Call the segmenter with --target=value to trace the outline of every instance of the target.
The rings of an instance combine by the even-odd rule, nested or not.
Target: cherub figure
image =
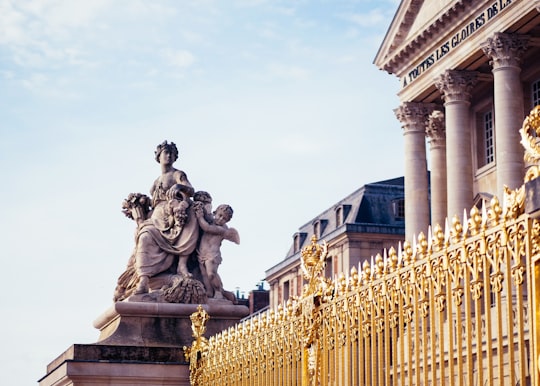
[[[193,199],[195,208],[200,207],[204,209],[204,214],[205,218],[208,223],[213,223],[212,208],[212,197],[208,192],[204,191],[198,191],[194,193]]]
[[[234,228],[230,228],[225,224],[231,220],[233,213],[233,209],[228,205],[223,204],[218,206],[214,213],[212,224],[205,217],[205,212],[202,206],[198,206],[194,210],[200,226],[203,231],[198,250],[198,256],[199,264],[205,287],[209,298],[213,298],[220,299],[224,298],[224,291],[221,279],[217,271],[222,259],[220,248],[224,239],[234,242],[238,245],[240,241],[238,232]]]

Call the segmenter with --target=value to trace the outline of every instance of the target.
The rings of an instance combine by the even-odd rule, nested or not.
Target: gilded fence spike
[[[403,244],[402,259],[405,266],[412,264],[413,260],[413,249],[410,243],[407,239]]]
[[[391,247],[388,252],[389,256],[389,263],[388,261],[389,273],[395,272],[394,271],[397,269],[398,265],[398,258],[396,250],[394,247]]]
[[[445,248],[446,247],[448,247],[450,242],[451,236],[451,229],[449,224],[448,217],[446,217],[445,220],[444,239]]]
[[[425,235],[422,231],[418,236],[417,249],[417,255],[419,255],[419,258],[422,259],[426,256],[428,248],[428,243]]]
[[[344,294],[347,292],[347,279],[344,273],[342,271],[339,275],[338,282],[339,282],[338,289],[339,293]]]
[[[351,269],[350,273],[349,282],[349,289],[352,291],[356,290],[358,288],[359,282],[359,278],[358,271],[354,265]]]
[[[372,277],[371,276],[372,269],[371,271],[371,265],[367,260],[365,261],[364,262],[362,268],[362,278],[365,284],[371,281]]]
[[[459,219],[457,215],[454,215],[453,219],[452,220],[451,237],[453,242],[456,243],[460,241],[463,233],[463,228]]]
[[[358,265],[358,277],[359,279],[358,286],[360,286],[364,284],[364,280],[363,275],[364,275],[362,265],[364,263],[359,262]]]
[[[378,279],[379,278],[381,278],[384,272],[384,264],[383,259],[380,253],[378,253],[375,257],[374,273],[374,277]]]
[[[291,317],[289,316],[293,315],[294,309],[293,301],[290,299],[289,299],[286,304],[286,313],[287,317]]]
[[[488,218],[486,206],[484,203],[482,206],[482,210],[481,214],[482,220],[481,226],[482,230],[486,230]]]
[[[277,318],[279,321],[283,320],[284,315],[284,311],[283,306],[282,304],[278,304],[277,311],[276,316],[277,314]]]
[[[492,226],[496,226],[499,224],[502,211],[499,200],[497,196],[494,196],[490,201],[490,208],[488,211],[488,217],[490,221]]]
[[[470,211],[470,217],[468,221],[468,227],[471,233],[471,235],[475,235],[479,233],[480,228],[482,221],[479,210],[476,206],[473,206]]]
[[[445,240],[445,235],[442,230],[440,224],[436,224],[433,229],[432,242],[432,250],[435,251],[439,251],[443,248]]]

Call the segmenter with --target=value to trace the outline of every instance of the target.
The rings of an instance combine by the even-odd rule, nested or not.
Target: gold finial
[[[316,288],[316,278],[321,278],[325,265],[325,260],[327,253],[327,244],[324,240],[321,244],[317,244],[317,238],[314,234],[311,239],[311,244],[303,248],[301,252],[301,258],[302,262],[301,266],[304,277],[307,281],[306,292],[304,295],[313,294]]]
[[[209,318],[208,313],[201,307],[203,306],[198,304],[197,311],[193,313],[190,317],[192,324],[192,336],[196,339],[202,337],[206,329],[206,324]]]

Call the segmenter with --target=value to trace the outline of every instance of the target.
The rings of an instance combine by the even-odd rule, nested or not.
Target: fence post
[[[526,162],[527,170],[525,177],[525,212],[531,217],[528,221],[529,245],[527,254],[529,258],[528,262],[529,282],[528,290],[530,294],[528,301],[529,308],[531,316],[530,328],[531,356],[531,372],[533,385],[540,385],[540,271],[540,223],[537,221],[540,215],[540,143],[538,139],[540,136],[540,105],[535,107],[525,119],[520,130],[521,142],[525,150],[524,158]]]
[[[328,295],[327,291],[332,289],[333,285],[324,278],[325,259],[327,254],[327,245],[324,240],[321,244],[317,244],[317,238],[314,234],[311,240],[311,244],[303,248],[301,252],[301,268],[307,283],[304,288],[300,301],[298,303],[297,313],[302,315],[302,341],[303,345],[302,354],[302,386],[319,385],[321,374],[321,362],[320,358],[321,354],[320,337],[321,321],[320,308],[322,303]]]
[[[190,384],[193,386],[199,386],[201,383],[201,377],[203,372],[203,368],[201,364],[202,359],[206,356],[208,349],[208,340],[203,335],[206,330],[206,324],[209,318],[208,313],[199,305],[196,312],[193,313],[190,317],[192,322],[191,326],[192,330],[192,337],[195,338],[191,347],[183,347],[186,360],[189,362],[190,376]]]

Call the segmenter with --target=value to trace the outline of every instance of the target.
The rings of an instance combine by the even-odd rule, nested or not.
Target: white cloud
[[[291,134],[282,138],[277,144],[278,149],[288,154],[300,156],[305,156],[320,153],[324,147],[322,143],[316,141],[312,138],[304,135],[296,134]]]
[[[385,12],[379,8],[375,8],[366,13],[353,13],[341,15],[342,18],[362,27],[371,27],[383,25],[386,26],[388,23],[388,19],[389,17],[388,12]]]
[[[294,80],[304,80],[309,78],[310,72],[305,68],[297,66],[291,65],[275,64],[271,64],[268,68],[269,73],[274,77],[289,79]]]
[[[43,87],[49,79],[43,74],[37,73],[33,73],[35,74],[31,74],[28,78],[21,81],[24,87],[31,90],[35,90]]]
[[[196,59],[194,55],[190,52],[186,50],[175,50],[167,49],[162,52],[163,57],[170,66],[182,68],[187,68],[194,64]]]
[[[22,26],[26,19],[23,13],[17,11],[9,1],[0,1],[0,44],[9,44],[15,42],[21,43],[26,40],[26,34]]]

